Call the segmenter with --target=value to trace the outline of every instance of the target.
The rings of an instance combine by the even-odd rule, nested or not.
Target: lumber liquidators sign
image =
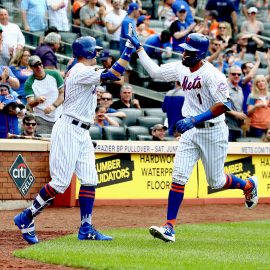
[[[26,196],[28,192],[34,183],[35,179],[30,169],[27,165],[21,154],[19,154],[13,164],[9,170],[9,173],[14,182],[22,196]]]
[[[134,163],[131,159],[131,154],[121,154],[117,155],[109,156],[108,157],[97,159],[96,163],[96,167],[98,175],[99,182],[97,188],[113,185],[133,180],[132,172],[134,171]]]
[[[99,179],[98,190],[96,193],[96,199],[167,199],[169,190],[171,185],[174,159],[174,154],[123,154],[111,155],[96,153],[96,166]],[[195,175],[197,170],[196,166],[185,191],[185,196],[193,198],[197,198],[197,183]]]
[[[239,177],[245,180],[251,176],[255,175],[258,179],[258,191],[259,197],[263,197],[270,198],[270,156],[266,155],[228,155],[228,156],[224,165],[224,173],[229,174],[234,174]],[[199,162],[198,170],[199,192],[199,198],[243,198],[243,191],[238,189],[229,189],[213,190],[208,186],[203,166],[200,160]]]

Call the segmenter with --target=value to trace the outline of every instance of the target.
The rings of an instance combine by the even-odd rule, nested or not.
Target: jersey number
[[[200,93],[198,93],[197,96],[200,104],[202,104],[202,101]]]

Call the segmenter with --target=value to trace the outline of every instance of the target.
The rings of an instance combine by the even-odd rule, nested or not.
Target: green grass
[[[106,231],[107,234],[113,236],[115,240],[106,242],[98,241],[77,241],[77,235],[71,235],[48,241],[41,242],[40,244],[13,252],[16,257],[31,259],[48,263],[57,264],[94,270],[125,269],[151,270],[162,269],[182,270],[187,269],[193,270],[197,269],[216,270],[221,269],[252,270],[256,269],[263,270],[270,269],[270,220],[263,221],[236,223],[204,224],[183,225],[176,227],[176,235],[177,239],[175,243],[166,243],[158,239],[153,239],[146,229],[122,229]]]

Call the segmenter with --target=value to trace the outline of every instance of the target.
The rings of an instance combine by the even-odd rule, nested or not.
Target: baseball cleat
[[[86,224],[88,225],[82,225],[80,228],[78,235],[78,239],[81,240],[100,240],[107,241],[112,240],[112,237],[105,235],[96,230],[93,225],[92,225]]]
[[[256,176],[253,176],[248,179],[251,183],[254,186],[245,192],[244,190],[245,200],[246,198],[245,205],[247,209],[251,209],[255,207],[258,203],[257,186],[258,188],[258,180]]]
[[[150,234],[155,238],[158,238],[166,242],[175,242],[175,233],[172,227],[167,225],[160,227],[155,226],[151,226],[149,229]]]
[[[24,241],[25,240],[30,244],[35,244],[39,242],[39,241],[35,234],[35,228],[34,221],[33,219],[28,217],[27,215],[27,211],[30,211],[30,209],[27,209],[22,212],[14,217],[14,222],[17,227],[21,230]]]

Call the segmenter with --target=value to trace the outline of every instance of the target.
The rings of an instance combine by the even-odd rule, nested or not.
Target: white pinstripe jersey
[[[96,66],[86,66],[81,63],[77,63],[68,73],[65,80],[65,99],[63,105],[63,114],[70,116],[86,123],[93,123],[93,120],[97,103],[96,85],[100,84],[100,75],[103,70],[96,70]]]
[[[185,99],[184,104],[182,110],[182,114],[186,117],[195,116],[202,113],[206,111],[217,102],[226,102],[229,97],[229,87],[225,75],[218,70],[209,62],[205,61],[202,67],[200,67],[196,72],[191,72],[189,68],[183,65],[180,61],[170,63],[166,64],[160,66],[161,70],[160,70],[164,80],[167,81],[180,81],[182,87],[184,92]],[[225,119],[225,115],[223,114],[209,121],[214,123],[226,120]]]

